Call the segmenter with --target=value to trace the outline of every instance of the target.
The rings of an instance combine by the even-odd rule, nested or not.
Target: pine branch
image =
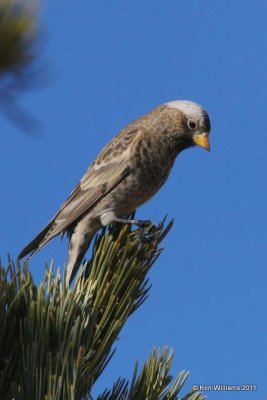
[[[37,16],[39,7],[39,0],[0,0],[0,97],[0,104],[6,117],[23,129],[27,133],[38,128],[38,123],[31,115],[21,108],[17,101],[18,94],[33,86],[37,79],[37,75],[34,71],[37,54],[38,24],[38,20]],[[38,81],[40,77],[40,71],[38,71]]]
[[[173,351],[165,347],[160,355],[160,350],[154,349],[153,350],[149,359],[144,365],[138,377],[137,375],[138,363],[136,365],[133,378],[128,397],[131,400],[138,398],[142,399],[157,400],[176,400],[179,392],[184,383],[187,376],[183,370],[175,380],[172,386],[168,388],[173,378],[169,373],[173,360]]]
[[[189,374],[184,371],[180,372],[175,380],[170,374],[170,370],[173,360],[173,351],[167,347],[164,347],[161,353],[159,349],[153,349],[153,350],[148,360],[141,369],[138,375],[138,363],[136,363],[131,384],[127,381],[120,378],[110,391],[106,390],[102,394],[97,397],[97,400],[178,400],[180,392]],[[203,400],[206,398],[198,392],[194,392],[190,391],[182,400]]]
[[[12,71],[17,74],[21,73],[22,69],[29,65],[33,58],[33,45],[36,39],[37,25],[37,20],[36,16],[37,4],[37,0],[25,0],[21,1],[17,0],[1,0],[0,7],[0,45],[1,49],[0,64],[0,74],[7,73]]]
[[[5,393],[3,400],[14,398],[18,400],[55,399],[75,399],[89,398],[92,386],[105,367],[115,350],[113,346],[122,327],[128,318],[147,298],[149,290],[147,273],[161,252],[160,242],[171,226],[172,222],[164,229],[163,223],[147,232],[145,240],[141,231],[115,225],[97,237],[94,245],[92,259],[89,263],[85,264],[79,274],[73,288],[68,289],[58,272],[55,277],[52,272],[52,265],[46,271],[44,281],[37,288],[30,273],[26,262],[22,270],[20,265],[15,266],[10,260],[6,272],[1,266],[0,279],[1,310],[0,323],[3,328],[0,335],[1,356],[0,361],[0,394]],[[118,387],[114,390],[123,390]]]
[[[19,372],[16,367],[17,353],[17,347],[14,342],[18,328],[18,323],[15,317],[16,312],[19,311],[18,314],[20,314],[22,310],[17,310],[20,306],[15,300],[20,289],[19,282],[19,273],[9,259],[9,267],[5,270],[0,267],[0,327],[1,325],[0,334],[0,394],[5,394],[6,398],[10,398],[9,394],[10,392],[10,376],[15,382],[18,378]],[[9,313],[11,305],[13,306],[13,314]]]

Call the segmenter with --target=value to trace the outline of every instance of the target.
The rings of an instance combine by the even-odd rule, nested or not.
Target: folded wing
[[[38,235],[22,250],[18,257],[20,259],[32,252],[32,255],[42,248],[42,247],[58,234],[66,232],[72,225],[91,209],[105,196],[111,191],[128,176],[131,170],[131,166],[129,160],[129,142],[131,142],[136,138],[139,131],[135,131],[130,134],[131,141],[128,137],[127,147],[121,146],[121,151],[118,151],[119,141],[118,146],[114,146],[114,141],[109,144],[102,152],[93,164],[89,168],[79,183],[66,201],[61,207],[57,213]],[[115,157],[108,159],[104,155],[109,152],[110,145],[114,149]]]

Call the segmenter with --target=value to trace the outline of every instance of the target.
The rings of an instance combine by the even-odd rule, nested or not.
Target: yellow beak
[[[203,148],[208,151],[210,151],[210,147],[209,138],[207,133],[202,133],[200,134],[196,134],[193,136],[193,140],[195,144]]]

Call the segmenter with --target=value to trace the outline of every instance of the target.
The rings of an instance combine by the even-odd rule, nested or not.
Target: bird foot
[[[153,233],[157,231],[157,227],[149,220],[143,220],[127,219],[115,218],[114,221],[115,222],[126,224],[135,225],[139,227],[139,235],[142,241],[145,242],[149,242],[151,239],[151,234],[153,238]]]
[[[158,231],[157,227],[150,221],[141,221],[144,223],[141,225],[139,225],[140,229],[139,231],[139,235],[141,239],[144,243],[149,243],[154,238],[154,234]]]

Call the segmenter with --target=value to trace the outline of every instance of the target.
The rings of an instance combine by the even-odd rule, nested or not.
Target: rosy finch
[[[44,228],[20,253],[19,259],[30,253],[34,254],[57,235],[67,233],[69,237],[69,245],[67,269],[67,283],[72,280],[87,250],[94,235],[100,228],[114,222],[128,223],[141,225],[143,221],[133,220],[126,220],[121,217],[130,213],[151,198],[160,188],[166,180],[177,156],[182,150],[197,145],[209,151],[209,142],[210,122],[207,112],[198,104],[188,101],[172,101],[158,107],[125,127],[102,151],[88,169],[69,197],[56,214]]]

